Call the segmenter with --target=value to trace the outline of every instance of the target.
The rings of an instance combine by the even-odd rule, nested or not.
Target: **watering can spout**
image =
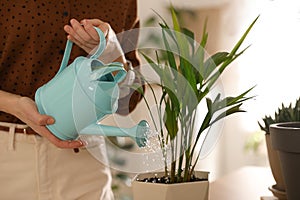
[[[126,137],[130,137],[134,140],[135,140],[138,146],[143,148],[146,144],[148,139],[147,137],[149,133],[150,130],[148,122],[144,120],[141,120],[136,126],[129,128],[125,128],[115,127],[94,123],[88,126],[81,130],[79,134],[82,135],[94,135],[111,136]]]

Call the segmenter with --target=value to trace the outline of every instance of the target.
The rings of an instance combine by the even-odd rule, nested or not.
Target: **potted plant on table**
[[[285,106],[284,104],[275,112],[274,117],[269,116],[265,116],[263,119],[263,124],[262,124],[258,122],[259,126],[260,126],[261,130],[265,132],[265,136],[268,155],[268,158],[271,170],[276,183],[275,185],[269,187],[273,194],[275,196],[280,200],[285,200],[287,199],[286,192],[286,187],[284,179],[280,160],[279,156],[279,152],[273,148],[271,141],[270,130],[270,125],[278,123],[289,122],[295,122],[300,121],[300,99],[297,99],[294,105],[290,104],[289,106]]]
[[[300,152],[298,147],[300,140],[300,99],[297,99],[294,105],[290,104],[287,108],[283,103],[282,106],[275,114],[274,118],[267,116],[263,119],[264,125],[259,124],[262,130],[266,131],[266,139],[269,161],[270,165],[276,184],[269,188],[273,193],[279,200],[284,200],[288,199],[291,200],[300,198],[300,194],[298,188],[300,176],[298,176],[298,170],[300,166]]]
[[[197,150],[202,140],[209,137],[207,130],[220,120],[232,114],[244,111],[240,108],[244,102],[252,98],[245,96],[250,92],[251,88],[236,96],[224,97],[219,93],[212,98],[210,93],[214,90],[215,85],[226,68],[248,48],[238,51],[246,37],[258,18],[254,20],[230,52],[218,52],[207,58],[205,48],[207,41],[208,35],[205,24],[202,39],[199,45],[195,47],[194,33],[182,27],[178,20],[175,10],[171,8],[173,27],[172,29],[161,16],[162,22],[160,25],[162,42],[165,48],[155,51],[156,59],[142,53],[143,56],[149,65],[159,77],[159,81],[155,83],[144,76],[144,81],[147,85],[152,93],[156,103],[155,112],[150,111],[152,110],[146,98],[144,99],[154,123],[155,129],[158,133],[161,148],[165,163],[164,172],[158,173],[154,175],[146,174],[138,175],[133,183],[133,195],[135,200],[160,199],[187,199],[208,200],[208,172],[196,172],[195,168],[200,156],[200,151]],[[205,113],[199,111],[199,105],[202,101],[206,104],[206,109]],[[160,89],[161,93],[157,95],[152,86],[155,85]],[[201,114],[204,114],[199,129],[197,126]],[[142,187],[147,187],[150,191],[148,192]],[[143,91],[136,88],[145,96]],[[147,182],[155,182],[154,185]],[[162,61],[162,57],[167,59]]]

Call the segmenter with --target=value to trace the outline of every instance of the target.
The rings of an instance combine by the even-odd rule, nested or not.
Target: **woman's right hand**
[[[65,141],[61,140],[54,135],[47,129],[46,125],[54,124],[55,122],[54,118],[48,115],[44,115],[39,113],[36,105],[34,101],[27,97],[23,97],[2,91],[0,91],[0,110],[11,114],[15,116],[25,123],[37,133],[42,136],[48,139],[52,143],[56,146],[60,148],[79,148],[83,146],[83,144],[81,140]]]
[[[98,19],[85,19],[80,21],[80,22],[75,19],[71,19],[70,21],[70,25],[66,25],[65,24],[64,29],[68,35],[67,38],[73,42],[89,54],[99,45],[100,39],[97,32],[94,28],[94,26],[99,28],[103,33],[106,38],[107,36],[110,28],[109,24]]]

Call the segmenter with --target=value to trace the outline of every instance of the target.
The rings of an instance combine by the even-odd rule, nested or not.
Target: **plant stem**
[[[184,172],[183,182],[188,182],[189,178],[190,164],[190,151],[189,153],[190,148],[190,146],[185,152],[185,156],[186,160]]]
[[[190,159],[191,161],[193,158],[193,152],[194,154],[193,150],[191,153],[190,148],[192,146],[194,131],[195,122],[196,118],[197,108],[192,112],[191,116],[189,116],[187,121],[190,122],[191,120],[191,123],[189,123],[189,128],[188,133],[189,137],[187,145],[189,151],[188,152]],[[192,148],[194,149],[194,147],[197,143],[196,142]]]
[[[168,175],[168,171],[167,158],[167,151],[166,146],[163,142],[162,146],[163,144],[162,148],[161,146],[164,162],[164,167],[165,177],[169,176]],[[164,139],[161,140],[164,141]]]
[[[170,179],[170,183],[175,183],[176,180],[175,179],[176,175],[175,177],[176,165],[176,160],[174,160],[174,162],[173,160],[171,164]]]
[[[183,151],[180,155],[179,160],[177,172],[177,181],[178,179],[181,183],[181,179],[183,178],[181,178],[183,170],[182,171],[182,167],[184,156]]]
[[[170,141],[171,145],[171,152],[172,156],[171,154],[172,158],[171,166],[170,177],[170,183],[175,183],[175,179],[176,167],[176,159],[174,157],[174,152],[175,154],[174,149],[174,141],[172,141],[174,140]]]
[[[181,123],[181,131],[184,133],[181,133],[180,142],[179,158],[178,163],[177,176],[177,180],[180,180],[181,182],[181,176],[183,169],[182,171],[182,166],[184,157],[185,141],[185,133],[183,132],[184,128],[183,123]]]

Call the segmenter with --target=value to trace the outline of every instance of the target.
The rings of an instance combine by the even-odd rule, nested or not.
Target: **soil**
[[[170,177],[162,176],[164,177],[154,177],[141,179],[137,179],[137,181],[148,183],[158,183],[167,184],[171,184],[170,181]],[[208,179],[203,178],[199,178],[195,176],[192,176],[190,181],[188,182],[203,181],[207,181]],[[176,181],[178,182],[174,182],[177,183],[182,183],[182,181]]]

